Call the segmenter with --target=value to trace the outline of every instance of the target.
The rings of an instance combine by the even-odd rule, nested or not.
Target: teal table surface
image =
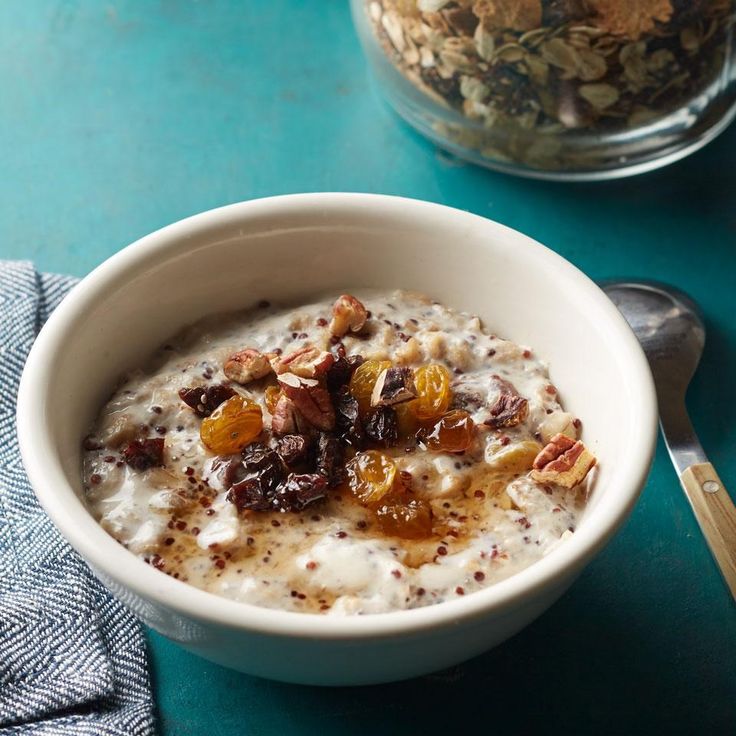
[[[690,159],[654,174],[607,184],[566,185],[515,179],[465,165],[438,151],[399,122],[374,93],[345,3],[335,0],[5,0],[0,5],[0,257],[33,259],[40,268],[82,275],[127,243],[178,218],[227,203],[281,193],[321,190],[385,192],[430,200],[466,209],[522,230],[567,257],[594,278],[621,276],[655,277],[682,286],[703,306],[709,332],[704,360],[689,395],[689,407],[703,442],[727,486],[736,487],[736,127]],[[371,688],[329,689],[289,686],[251,678],[203,661],[149,632],[151,667],[162,734],[449,734],[472,726],[491,733],[593,733],[597,734],[736,733],[736,608],[718,575],[661,443],[649,483],[627,526],[552,609],[506,644],[455,669],[413,681]]]

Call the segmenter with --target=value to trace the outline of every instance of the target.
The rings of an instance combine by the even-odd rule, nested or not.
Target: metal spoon
[[[667,285],[651,281],[608,281],[600,285],[622,313],[638,338],[647,356],[656,384],[662,434],[683,488],[712,553],[732,594],[736,600],[736,508],[702,448],[689,418],[685,404],[686,391],[700,360],[705,342],[705,327],[697,305],[683,292]]]

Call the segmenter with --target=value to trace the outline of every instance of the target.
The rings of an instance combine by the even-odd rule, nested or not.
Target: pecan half
[[[500,392],[498,398],[490,410],[491,417],[483,423],[495,429],[514,426],[523,422],[528,417],[528,400],[520,396],[513,385],[499,376],[494,374],[493,379]]]
[[[368,314],[366,309],[362,303],[351,295],[343,294],[335,302],[332,310],[333,316],[329,327],[331,334],[337,337],[341,337],[345,335],[349,332],[357,333],[364,327]]]
[[[274,408],[271,421],[271,429],[274,435],[283,435],[300,434],[308,430],[308,424],[298,411],[293,401],[283,394],[277,402]]]
[[[315,427],[324,431],[332,430],[335,425],[335,414],[330,395],[326,388],[314,379],[300,377],[292,373],[287,372],[279,375],[278,380],[284,395],[291,400],[296,408],[307,421]]]
[[[244,385],[268,375],[272,370],[271,365],[266,355],[255,349],[250,348],[246,348],[235,353],[228,358],[223,367],[224,372],[227,378],[240,384]]]
[[[307,345],[285,356],[274,356],[271,365],[277,375],[288,372],[303,378],[312,378],[324,376],[336,360],[332,353],[320,350],[312,345]]]
[[[562,434],[557,434],[552,439],[541,451],[534,460],[531,475],[532,479],[541,483],[552,483],[568,488],[572,488],[584,480],[586,476],[596,463],[596,459],[587,449],[581,441],[572,439]]]
[[[416,398],[417,393],[415,388],[412,369],[404,367],[390,367],[381,372],[377,378],[371,397],[371,405],[375,407],[380,406],[393,406]]]

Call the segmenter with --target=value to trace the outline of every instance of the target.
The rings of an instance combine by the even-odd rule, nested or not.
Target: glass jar
[[[414,127],[447,150],[473,162],[510,173],[549,179],[605,179],[642,172],[670,163],[701,147],[724,129],[736,114],[736,71],[733,36],[736,7],[734,0],[352,0],[353,14],[364,49],[391,105]]]

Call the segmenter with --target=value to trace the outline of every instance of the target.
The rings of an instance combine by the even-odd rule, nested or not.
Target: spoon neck
[[[660,420],[664,440],[673,463],[680,474],[693,465],[709,461],[698,439],[684,404],[683,402],[660,401]]]

